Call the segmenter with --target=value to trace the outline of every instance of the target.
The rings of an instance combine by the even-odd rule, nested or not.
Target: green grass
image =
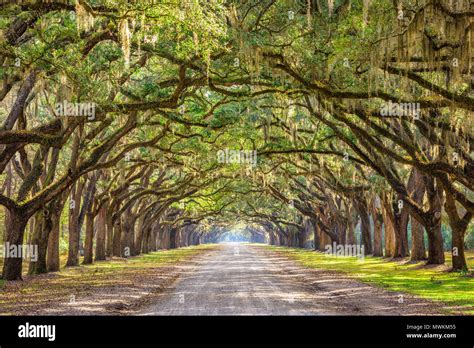
[[[126,271],[125,270],[146,268],[162,266],[178,262],[206,250],[214,249],[216,245],[210,244],[204,244],[202,245],[178,248],[179,249],[162,250],[126,259],[122,258],[115,258],[111,260],[95,262],[89,265],[80,265],[82,266],[71,268],[62,268],[61,273],[65,275],[79,272],[83,274],[86,273]],[[64,257],[63,265],[66,263],[66,257]]]
[[[65,276],[69,274],[72,275],[76,273],[86,274],[90,272],[94,273],[98,271],[105,272],[116,270],[123,270],[132,268],[151,267],[163,266],[169,263],[176,262],[205,250],[215,248],[215,244],[202,244],[204,245],[193,246],[167,250],[162,250],[129,258],[115,258],[104,261],[97,261],[89,265],[82,265],[82,261],[83,257],[80,257],[78,267],[65,267],[67,260],[67,253],[61,254],[60,257],[61,270],[57,274]],[[23,260],[23,276],[26,276],[28,272],[29,260]],[[0,270],[3,266],[3,259],[0,259]],[[4,282],[4,281],[0,279],[0,289]]]
[[[50,273],[42,275],[25,276],[23,282],[0,282],[0,314],[26,314],[33,313],[36,309],[67,300],[71,294],[87,296],[89,292],[113,287],[128,286],[152,275],[168,274],[168,267],[217,247],[213,243],[168,250],[163,250],[126,259],[122,258],[114,258],[110,260],[102,261],[89,265],[82,265],[75,267],[62,268],[59,272]],[[60,259],[63,266],[66,261],[66,256],[62,255]]]
[[[447,271],[445,266],[435,267],[425,267],[423,262],[415,263],[407,263],[406,261],[396,262],[378,257],[367,257],[362,260],[355,257],[340,257],[330,256],[323,253],[310,250],[283,247],[267,246],[272,250],[283,253],[306,267],[331,270],[345,273],[366,283],[385,288],[389,290],[405,292],[436,301],[441,301],[447,304],[451,313],[474,315],[474,275]],[[469,251],[467,256],[470,269],[474,268],[474,251]],[[450,264],[450,255],[446,254],[447,264]]]

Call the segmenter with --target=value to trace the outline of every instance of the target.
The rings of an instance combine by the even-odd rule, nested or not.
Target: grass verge
[[[332,256],[311,250],[273,246],[265,246],[268,248],[279,253],[283,253],[303,266],[311,268],[324,269],[341,272],[369,284],[395,291],[405,292],[428,299],[443,302],[447,304],[451,314],[461,314],[474,315],[474,278],[472,274],[464,274],[456,272],[449,272],[444,265],[432,267],[425,266],[423,262],[411,263],[406,260],[394,261],[377,257],[366,257],[360,260],[356,257]],[[474,251],[468,251],[467,256],[470,269],[474,268]],[[446,254],[447,264],[449,264],[451,256]]]
[[[91,265],[81,265],[77,267],[62,268],[60,272],[50,273],[39,275],[25,276],[23,281],[3,282],[0,292],[0,315],[31,315],[42,314],[48,308],[63,306],[69,302],[73,294],[75,298],[83,298],[98,292],[111,292],[120,288],[137,287],[141,284],[153,282],[152,276],[158,281],[169,276],[170,269],[181,262],[189,260],[198,255],[216,248],[216,245],[207,244],[168,250],[163,250],[130,258],[114,258],[110,260],[96,262]]]

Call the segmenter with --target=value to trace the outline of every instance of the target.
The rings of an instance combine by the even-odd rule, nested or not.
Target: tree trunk
[[[170,233],[170,244],[169,248],[171,249],[175,249],[176,247],[176,230],[175,228],[171,228]]]
[[[51,211],[46,208],[37,212],[35,220],[36,221],[34,233],[31,244],[37,246],[38,250],[37,260],[29,262],[29,274],[38,274],[47,273],[47,267],[46,263],[47,253],[47,247],[49,236],[53,228],[53,225],[51,215]]]
[[[146,227],[144,227],[142,241],[141,249],[141,253],[143,253],[145,254],[149,252],[148,248],[149,242],[148,243],[150,231],[151,227],[149,226]]]
[[[424,239],[424,229],[423,225],[412,216],[411,219],[411,228],[412,240],[411,255],[410,260],[415,261],[426,260],[426,253]],[[414,167],[409,181],[413,183],[411,186],[409,183],[409,189],[411,193],[413,200],[421,206],[422,206],[425,189],[425,184],[422,173]]]
[[[356,203],[358,212],[361,219],[361,244],[364,246],[365,254],[369,255],[373,253],[372,248],[371,234],[371,230],[370,221],[368,213],[367,204],[362,199],[358,199]]]
[[[133,245],[131,242],[134,236],[134,223],[135,221],[133,217],[129,208],[124,212],[123,223],[122,233],[121,240],[121,252],[123,257],[130,257],[132,252]]]
[[[327,245],[332,245],[333,241],[329,236],[329,235],[325,233],[320,229],[319,230],[319,238],[321,242],[320,245],[320,251],[325,251]]]
[[[27,244],[37,246],[38,251],[37,260],[35,261],[30,261],[29,265],[28,274],[41,274],[47,272],[46,265],[46,245],[42,243],[45,238],[45,234],[49,234],[51,227],[50,219],[48,216],[48,212],[46,208],[39,210],[35,213],[34,218],[35,223],[34,224],[33,233],[31,238]]]
[[[113,256],[117,256],[119,257],[122,255],[121,250],[121,243],[122,227],[120,219],[120,217],[119,216],[115,222],[114,221],[113,236]]]
[[[149,251],[152,252],[158,250],[157,245],[157,228],[156,223],[154,226],[153,224],[150,234],[150,242]],[[176,248],[180,247],[179,246],[179,232],[177,232]]]
[[[6,170],[6,175],[5,184],[6,192],[5,192],[7,197],[11,197],[12,195],[13,178],[12,171],[12,163],[8,162]],[[9,211],[5,206],[4,211],[4,227],[3,234],[2,243],[3,245],[6,241],[6,236],[7,232],[6,227],[10,225],[10,213]]]
[[[106,233],[106,256],[111,257],[113,256],[113,238],[114,234],[113,229],[114,231],[114,225],[112,217],[113,212],[112,207],[109,206],[107,209],[106,218],[106,225],[107,229]]]
[[[467,271],[468,268],[465,255],[464,244],[464,239],[467,228],[472,218],[472,213],[466,212],[462,218],[459,217],[458,211],[455,200],[451,193],[446,192],[446,198],[445,209],[447,213],[452,233],[452,271]]]
[[[47,252],[47,272],[56,272],[60,270],[59,248],[60,230],[60,214],[53,214],[53,225],[50,235],[49,233]]]
[[[273,233],[271,231],[269,234],[269,244],[271,245],[275,245],[275,238]]]
[[[392,208],[389,199],[387,195],[383,195],[382,200],[383,216],[385,236],[385,256],[392,258],[396,255],[395,246],[395,239],[394,220]]]
[[[51,201],[43,210],[39,210],[36,214],[36,222],[35,229],[31,244],[38,246],[38,251],[37,260],[29,263],[29,274],[40,274],[48,272],[47,258],[48,254],[48,246],[51,233],[55,229],[59,231],[58,228],[60,218],[64,204],[62,194]],[[59,254],[59,250],[52,250],[52,254],[56,252]],[[58,238],[58,242],[57,249],[59,248],[59,235]],[[57,246],[52,245],[52,249]]]
[[[348,210],[347,234],[346,239],[346,243],[349,245],[356,245],[357,243],[355,233],[354,214],[354,210],[352,204],[351,204],[349,209]]]
[[[139,217],[141,218],[138,218],[138,222],[137,231],[133,245],[132,255],[139,255],[141,252],[141,248],[143,237],[143,221],[144,221],[143,217]],[[160,243],[160,247],[162,248],[162,246]]]
[[[382,247],[383,233],[382,231],[383,227],[383,218],[382,213],[377,210],[377,208],[374,208],[373,212],[374,230],[374,245],[373,256],[375,256],[379,257],[383,256],[383,245]]]
[[[441,229],[441,224],[438,224],[427,230],[428,236],[429,236],[428,241],[428,259],[427,264],[444,264],[445,260],[444,253],[443,241]]]
[[[74,201],[74,207],[69,206],[69,242],[68,257],[66,267],[79,266],[79,254],[80,233],[78,221],[80,210],[80,203],[83,189],[84,185],[84,181],[75,183],[74,187],[71,192],[71,196]]]
[[[86,225],[85,236],[84,255],[83,264],[92,264],[93,260],[93,248],[94,226],[94,216],[93,212],[89,211],[86,214]]]
[[[408,220],[409,216],[407,207],[404,204],[402,208],[398,206],[400,199],[393,203],[394,218],[395,226],[395,257],[399,257],[403,258],[408,255],[408,241],[407,232]]]
[[[427,264],[444,264],[445,261],[444,248],[441,227],[441,198],[442,192],[438,184],[435,188],[435,180],[431,177],[426,176],[426,189],[430,203],[430,208],[431,218],[428,226],[425,226],[428,237],[428,260]]]
[[[461,223],[451,224],[452,234],[452,271],[467,271],[468,269],[465,254],[464,241],[464,237],[467,226]]]
[[[426,260],[426,254],[424,238],[424,229],[423,225],[419,223],[416,219],[412,218],[411,219],[412,243],[410,260],[415,261]]]
[[[23,243],[23,239],[26,226],[28,222],[28,216],[24,212],[20,211],[10,211],[10,217],[9,221],[10,223],[6,230],[7,234],[5,239],[8,246],[22,247]],[[22,257],[6,257],[4,260],[2,275],[3,280],[22,280]]]
[[[320,250],[321,246],[321,241],[319,235],[319,228],[316,221],[312,221],[314,244],[314,250]]]
[[[346,243],[346,223],[342,222],[337,222],[336,224],[338,236],[339,236],[339,244],[345,245]]]
[[[106,220],[107,209],[105,203],[100,209],[98,214],[97,223],[97,233],[96,242],[95,261],[101,261],[106,259],[106,233],[107,229]]]
[[[298,240],[298,245],[300,248],[304,248],[306,247],[306,243],[311,229],[311,223],[308,218],[306,218],[303,220],[303,224],[304,228],[300,231],[300,236]]]

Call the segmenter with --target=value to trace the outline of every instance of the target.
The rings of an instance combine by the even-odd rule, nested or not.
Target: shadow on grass
[[[344,273],[361,281],[390,290],[405,292],[432,300],[443,302],[451,307],[454,314],[474,314],[474,279],[470,274],[455,272],[448,272],[449,267],[445,265],[426,266],[424,262],[406,262],[406,259],[392,260],[379,257],[367,257],[360,259],[355,257],[333,256],[311,250],[271,246],[266,246],[272,250],[282,253],[295,260],[304,266],[312,268],[325,269]],[[474,251],[468,251],[469,268],[474,268]],[[450,255],[446,255],[446,262],[450,263]]]

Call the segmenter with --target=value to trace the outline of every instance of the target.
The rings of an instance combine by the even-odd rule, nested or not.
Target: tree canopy
[[[68,222],[68,266],[78,265],[81,249],[86,264],[113,255],[126,257],[163,247],[173,247],[215,240],[229,225],[244,223],[256,241],[266,238],[273,244],[306,246],[310,239],[317,250],[329,243],[364,245],[367,253],[375,256],[408,257],[434,264],[444,263],[444,227],[448,229],[454,270],[467,270],[464,249],[474,210],[473,114],[474,110],[473,42],[474,9],[469,0],[333,0],[195,1],[47,0],[4,2],[0,5],[0,48],[2,85],[0,92],[0,167],[3,182],[0,202],[5,208],[6,242],[19,246],[27,240],[40,246],[40,260],[30,263],[29,273],[42,273],[59,269],[59,226],[66,215]],[[21,279],[21,260],[5,259],[2,278]]]

